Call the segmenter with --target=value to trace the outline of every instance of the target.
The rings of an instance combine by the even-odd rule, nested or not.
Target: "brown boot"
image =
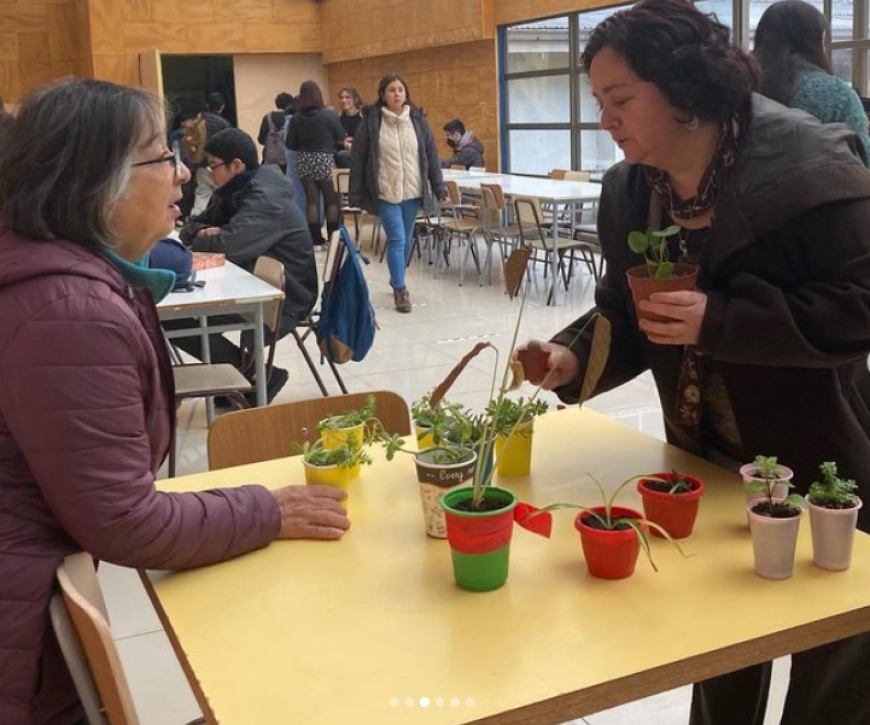
[[[394,300],[397,311],[401,313],[409,313],[412,311],[412,307],[408,290],[405,288],[400,290],[394,288]]]

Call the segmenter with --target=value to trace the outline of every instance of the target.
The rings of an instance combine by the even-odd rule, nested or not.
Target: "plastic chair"
[[[388,391],[376,391],[300,401],[228,413],[217,420],[208,433],[207,446],[210,471],[214,470],[295,455],[301,452],[293,448],[294,443],[314,442],[321,437],[316,426],[322,419],[362,407],[368,395],[373,395],[377,401],[376,416],[387,432],[405,436],[411,433],[410,413],[406,401],[396,393]]]
[[[82,702],[90,725],[139,725],[140,721],[109,625],[106,607],[91,555],[85,551],[66,557],[55,572],[61,590],[52,600],[50,607],[51,620],[62,651]],[[187,725],[201,725],[206,721],[199,717]]]

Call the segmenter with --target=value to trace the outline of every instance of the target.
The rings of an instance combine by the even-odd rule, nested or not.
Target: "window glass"
[[[612,140],[609,133],[604,131],[580,130],[581,159],[581,169],[591,171],[604,171],[618,161],[623,159],[624,155]]]
[[[554,168],[571,168],[571,131],[567,130],[509,130],[510,173],[546,175]]]
[[[850,85],[852,84],[852,67],[853,49],[843,49],[841,50],[834,50],[831,55],[833,71],[834,74]]]
[[[507,85],[510,124],[529,123],[570,123],[569,74],[561,75],[510,80]]]
[[[578,95],[580,108],[580,123],[598,123],[600,119],[600,111],[596,99],[593,97],[591,84],[589,76],[585,73],[581,72],[578,77],[579,83],[579,91]]]
[[[512,73],[569,68],[568,18],[564,17],[552,19],[514,26],[507,29],[506,52],[507,50],[506,73]]]

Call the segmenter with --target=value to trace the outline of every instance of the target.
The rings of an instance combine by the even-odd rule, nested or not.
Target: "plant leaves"
[[[651,235],[658,238],[665,238],[679,233],[681,228],[677,225],[671,225],[664,229],[660,230],[655,230],[651,231]]]
[[[596,319],[589,354],[578,405],[582,404],[591,397],[607,364],[611,342],[612,327],[610,321],[602,315],[598,315]]]
[[[655,279],[668,279],[673,276],[674,264],[673,262],[666,261],[662,262],[658,265],[658,269],[655,275]]]
[[[642,254],[649,248],[649,241],[647,236],[645,233],[638,231],[631,231],[628,236],[628,246],[635,253]]]
[[[431,406],[435,406],[439,403],[449,390],[452,385],[470,361],[475,357],[483,350],[489,347],[494,347],[491,343],[485,342],[478,342],[470,352],[465,355],[446,377],[433,391],[429,399]]]

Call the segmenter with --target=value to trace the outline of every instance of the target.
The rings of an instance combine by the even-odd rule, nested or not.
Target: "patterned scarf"
[[[696,196],[686,200],[680,200],[673,191],[667,172],[651,166],[642,166],[643,173],[648,184],[657,196],[663,209],[667,210],[674,219],[691,219],[704,214],[713,208],[724,181],[726,171],[736,160],[738,142],[743,124],[743,115],[739,112],[721,123],[717,147],[712,160],[701,179]]]

